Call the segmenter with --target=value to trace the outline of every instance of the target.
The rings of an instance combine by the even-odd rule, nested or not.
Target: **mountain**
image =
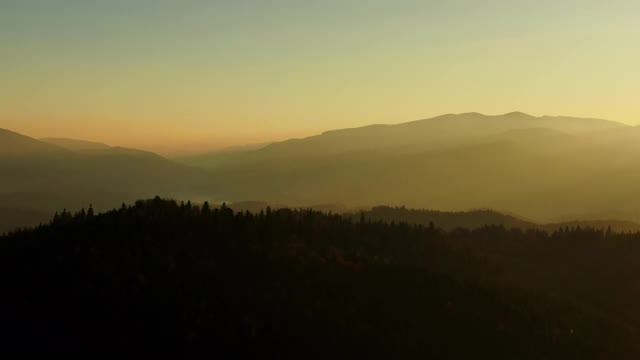
[[[152,152],[142,150],[120,147],[114,147],[101,143],[75,139],[59,138],[43,138],[39,140],[77,153],[96,156],[127,156],[159,160],[167,160],[159,155]]]
[[[283,203],[295,206],[323,203],[341,203],[356,207],[382,204],[453,211],[478,208],[517,213],[540,222],[556,222],[571,219],[617,218],[622,220],[639,221],[640,185],[640,133],[633,127],[605,120],[562,117],[535,117],[520,113],[492,116],[471,113],[458,115],[445,115],[431,119],[396,125],[376,125],[360,128],[331,131],[317,136],[275,143],[258,150],[230,153],[218,157],[203,168],[210,168],[208,193],[215,199],[225,199],[231,202],[259,198],[270,203]],[[615,141],[619,137],[630,137],[627,141]],[[636,142],[632,141],[633,133],[638,134]]]
[[[80,140],[76,139],[62,138],[41,138],[40,141],[51,144],[73,151],[98,150],[105,150],[111,148],[110,146],[102,143]]]
[[[272,143],[266,143],[264,144],[253,144],[230,147],[216,151],[189,156],[175,158],[173,160],[179,163],[191,166],[206,168],[214,168],[223,163],[230,163],[237,159],[241,159],[246,153],[262,149],[270,145]]]
[[[375,125],[352,129],[335,130],[303,139],[294,139],[257,148],[244,148],[171,161],[154,153],[65,139],[40,141],[6,131],[0,135],[14,140],[1,142],[6,155],[0,165],[10,175],[0,179],[0,205],[32,209],[50,212],[65,207],[86,207],[91,203],[102,209],[114,207],[122,201],[159,194],[170,197],[233,203],[257,199],[270,204],[285,204],[295,207],[324,204],[323,209],[369,208],[381,204],[452,211],[475,209],[492,209],[500,213],[514,213],[538,223],[607,219],[640,222],[640,129],[607,120],[544,116],[536,117],[521,113],[512,113],[496,116],[468,113],[445,115],[429,119],[394,125]]]
[[[296,155],[333,154],[355,151],[389,149],[404,151],[419,151],[436,149],[464,144],[472,140],[515,130],[538,128],[553,130],[569,134],[627,127],[622,124],[606,120],[594,119],[583,119],[567,117],[535,117],[519,112],[493,116],[476,113],[450,114],[428,119],[393,125],[374,125],[358,128],[329,131],[317,136],[271,144],[264,149],[264,153]]]
[[[202,198],[200,181],[205,178],[200,170],[180,165],[153,153],[139,150],[104,146],[79,140],[60,139],[41,141],[3,129],[0,133],[0,168],[5,176],[0,177],[0,206],[12,209],[21,209],[35,213],[45,213],[50,214],[65,208],[86,208],[92,204],[97,209],[110,209],[118,206],[124,201],[161,194],[166,196],[181,197],[187,194],[195,198]],[[38,220],[40,216],[15,216],[3,226],[4,230],[16,226],[31,225],[35,221],[23,221],[32,218]]]
[[[563,134],[581,134],[606,130],[623,130],[630,126],[611,121],[598,119],[548,116],[536,117],[519,112],[515,112],[502,115],[490,116],[477,113],[449,114],[427,119],[393,125],[372,125],[363,127],[328,131],[316,136],[274,143],[252,151],[235,151],[200,155],[180,159],[180,161],[191,165],[209,168],[248,162],[255,162],[277,158],[298,158],[308,156],[323,156],[366,151],[379,152],[410,153],[415,152],[441,150],[459,146],[464,146],[489,139],[494,136],[519,130],[528,131],[535,129]]]
[[[53,156],[69,154],[67,150],[62,147],[36,140],[32,138],[4,129],[0,129],[0,157],[13,157],[36,156]]]

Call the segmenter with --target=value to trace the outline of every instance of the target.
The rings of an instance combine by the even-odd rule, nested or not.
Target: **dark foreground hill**
[[[466,241],[492,249],[520,238],[519,244],[576,241],[589,234],[576,231],[551,235],[536,230],[516,233],[498,227],[451,233],[432,227],[356,220],[312,211],[268,210],[257,214],[235,213],[224,205],[221,209],[201,208],[156,198],[96,216],[90,211],[57,214],[52,224],[0,237],[0,261],[3,289],[1,301],[2,352],[16,351],[66,354],[82,357],[183,356],[289,358],[582,359],[636,359],[640,354],[634,327],[575,301],[568,301],[489,279],[500,278],[486,256],[472,251]]]

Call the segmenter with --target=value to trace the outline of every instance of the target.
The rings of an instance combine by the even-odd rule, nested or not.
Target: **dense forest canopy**
[[[198,205],[154,198],[98,215],[92,208],[74,213],[59,212],[49,224],[13,232],[0,239],[0,261],[3,277],[3,352],[12,349],[82,355],[135,354],[135,349],[146,354],[207,354],[229,357],[247,355],[271,358],[390,358],[466,358],[473,357],[515,359],[634,359],[639,355],[637,330],[640,326],[640,314],[628,305],[637,293],[635,256],[640,254],[640,235],[579,227],[550,232],[537,229],[518,230],[497,226],[444,231],[437,224],[419,225],[369,219],[364,213],[357,219],[310,210],[268,209],[257,213],[237,212],[226,206]]]

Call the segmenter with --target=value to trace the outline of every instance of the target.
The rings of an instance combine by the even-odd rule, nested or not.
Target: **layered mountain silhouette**
[[[217,157],[213,153],[206,157],[198,156],[179,159],[190,164],[205,167],[212,167],[243,160],[258,160],[275,157],[296,158],[306,156],[320,156],[335,155],[359,151],[414,152],[443,149],[489,141],[493,136],[517,130],[538,133],[580,134],[603,130],[612,130],[628,128],[626,125],[608,120],[565,117],[535,117],[519,112],[514,112],[505,115],[489,116],[477,113],[455,114],[442,115],[434,118],[393,125],[374,125],[356,128],[328,131],[323,134],[302,139],[293,139],[268,145],[255,151],[220,152]]]
[[[30,225],[42,219],[41,213],[46,213],[48,218],[56,211],[64,209],[87,207],[91,204],[97,209],[110,209],[125,201],[138,198],[142,194],[153,195],[160,192],[174,197],[179,192],[195,189],[194,182],[199,179],[199,170],[180,165],[152,153],[138,150],[120,148],[77,140],[61,139],[38,140],[6,130],[0,130],[0,168],[3,174],[0,178],[0,205],[5,213],[14,212],[21,214],[36,214],[31,221],[25,222],[4,224],[4,226],[17,225]],[[17,219],[25,219],[27,215],[13,217]]]
[[[64,148],[73,151],[84,151],[103,150],[107,150],[111,148],[110,146],[102,143],[88,141],[75,139],[63,138],[43,138],[39,140],[44,142]]]
[[[301,207],[317,204],[346,204],[346,208],[369,208],[380,205],[448,211],[487,209],[516,214],[535,222],[558,223],[570,220],[614,219],[640,222],[640,129],[608,120],[545,116],[539,117],[515,112],[497,116],[489,116],[476,113],[454,114],[394,125],[377,125],[330,131],[311,137],[172,160],[147,152],[70,139],[34,139],[4,130],[0,132],[0,167],[10,175],[0,178],[0,204],[6,207],[52,211],[67,208],[85,207],[91,203],[100,208],[116,207],[123,201],[157,195],[221,202],[263,201],[267,203]]]
[[[59,146],[41,141],[4,129],[0,129],[0,158],[18,157],[37,156],[52,156],[69,154],[69,151]]]
[[[629,220],[638,219],[637,206],[640,175],[640,147],[632,139],[637,132],[635,128],[606,120],[559,117],[534,117],[520,113],[491,116],[472,113],[457,115],[447,115],[420,121],[396,125],[379,125],[328,132],[318,136],[276,143],[259,150],[224,155],[209,164],[213,171],[214,197],[236,200],[255,199],[299,205],[327,202],[340,202],[357,205],[385,204],[445,210],[488,208],[518,213],[523,216],[543,221],[555,221],[573,218],[619,218]]]

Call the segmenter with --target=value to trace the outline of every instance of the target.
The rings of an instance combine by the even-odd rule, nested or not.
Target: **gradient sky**
[[[209,0],[0,0],[0,126],[32,136],[74,137],[164,152],[203,150],[244,143],[254,143],[313,134],[323,130],[377,123],[398,123],[442,114],[474,111],[493,114],[519,110],[536,115],[566,115],[604,118],[640,125],[640,1],[542,0],[529,1],[429,0]]]

